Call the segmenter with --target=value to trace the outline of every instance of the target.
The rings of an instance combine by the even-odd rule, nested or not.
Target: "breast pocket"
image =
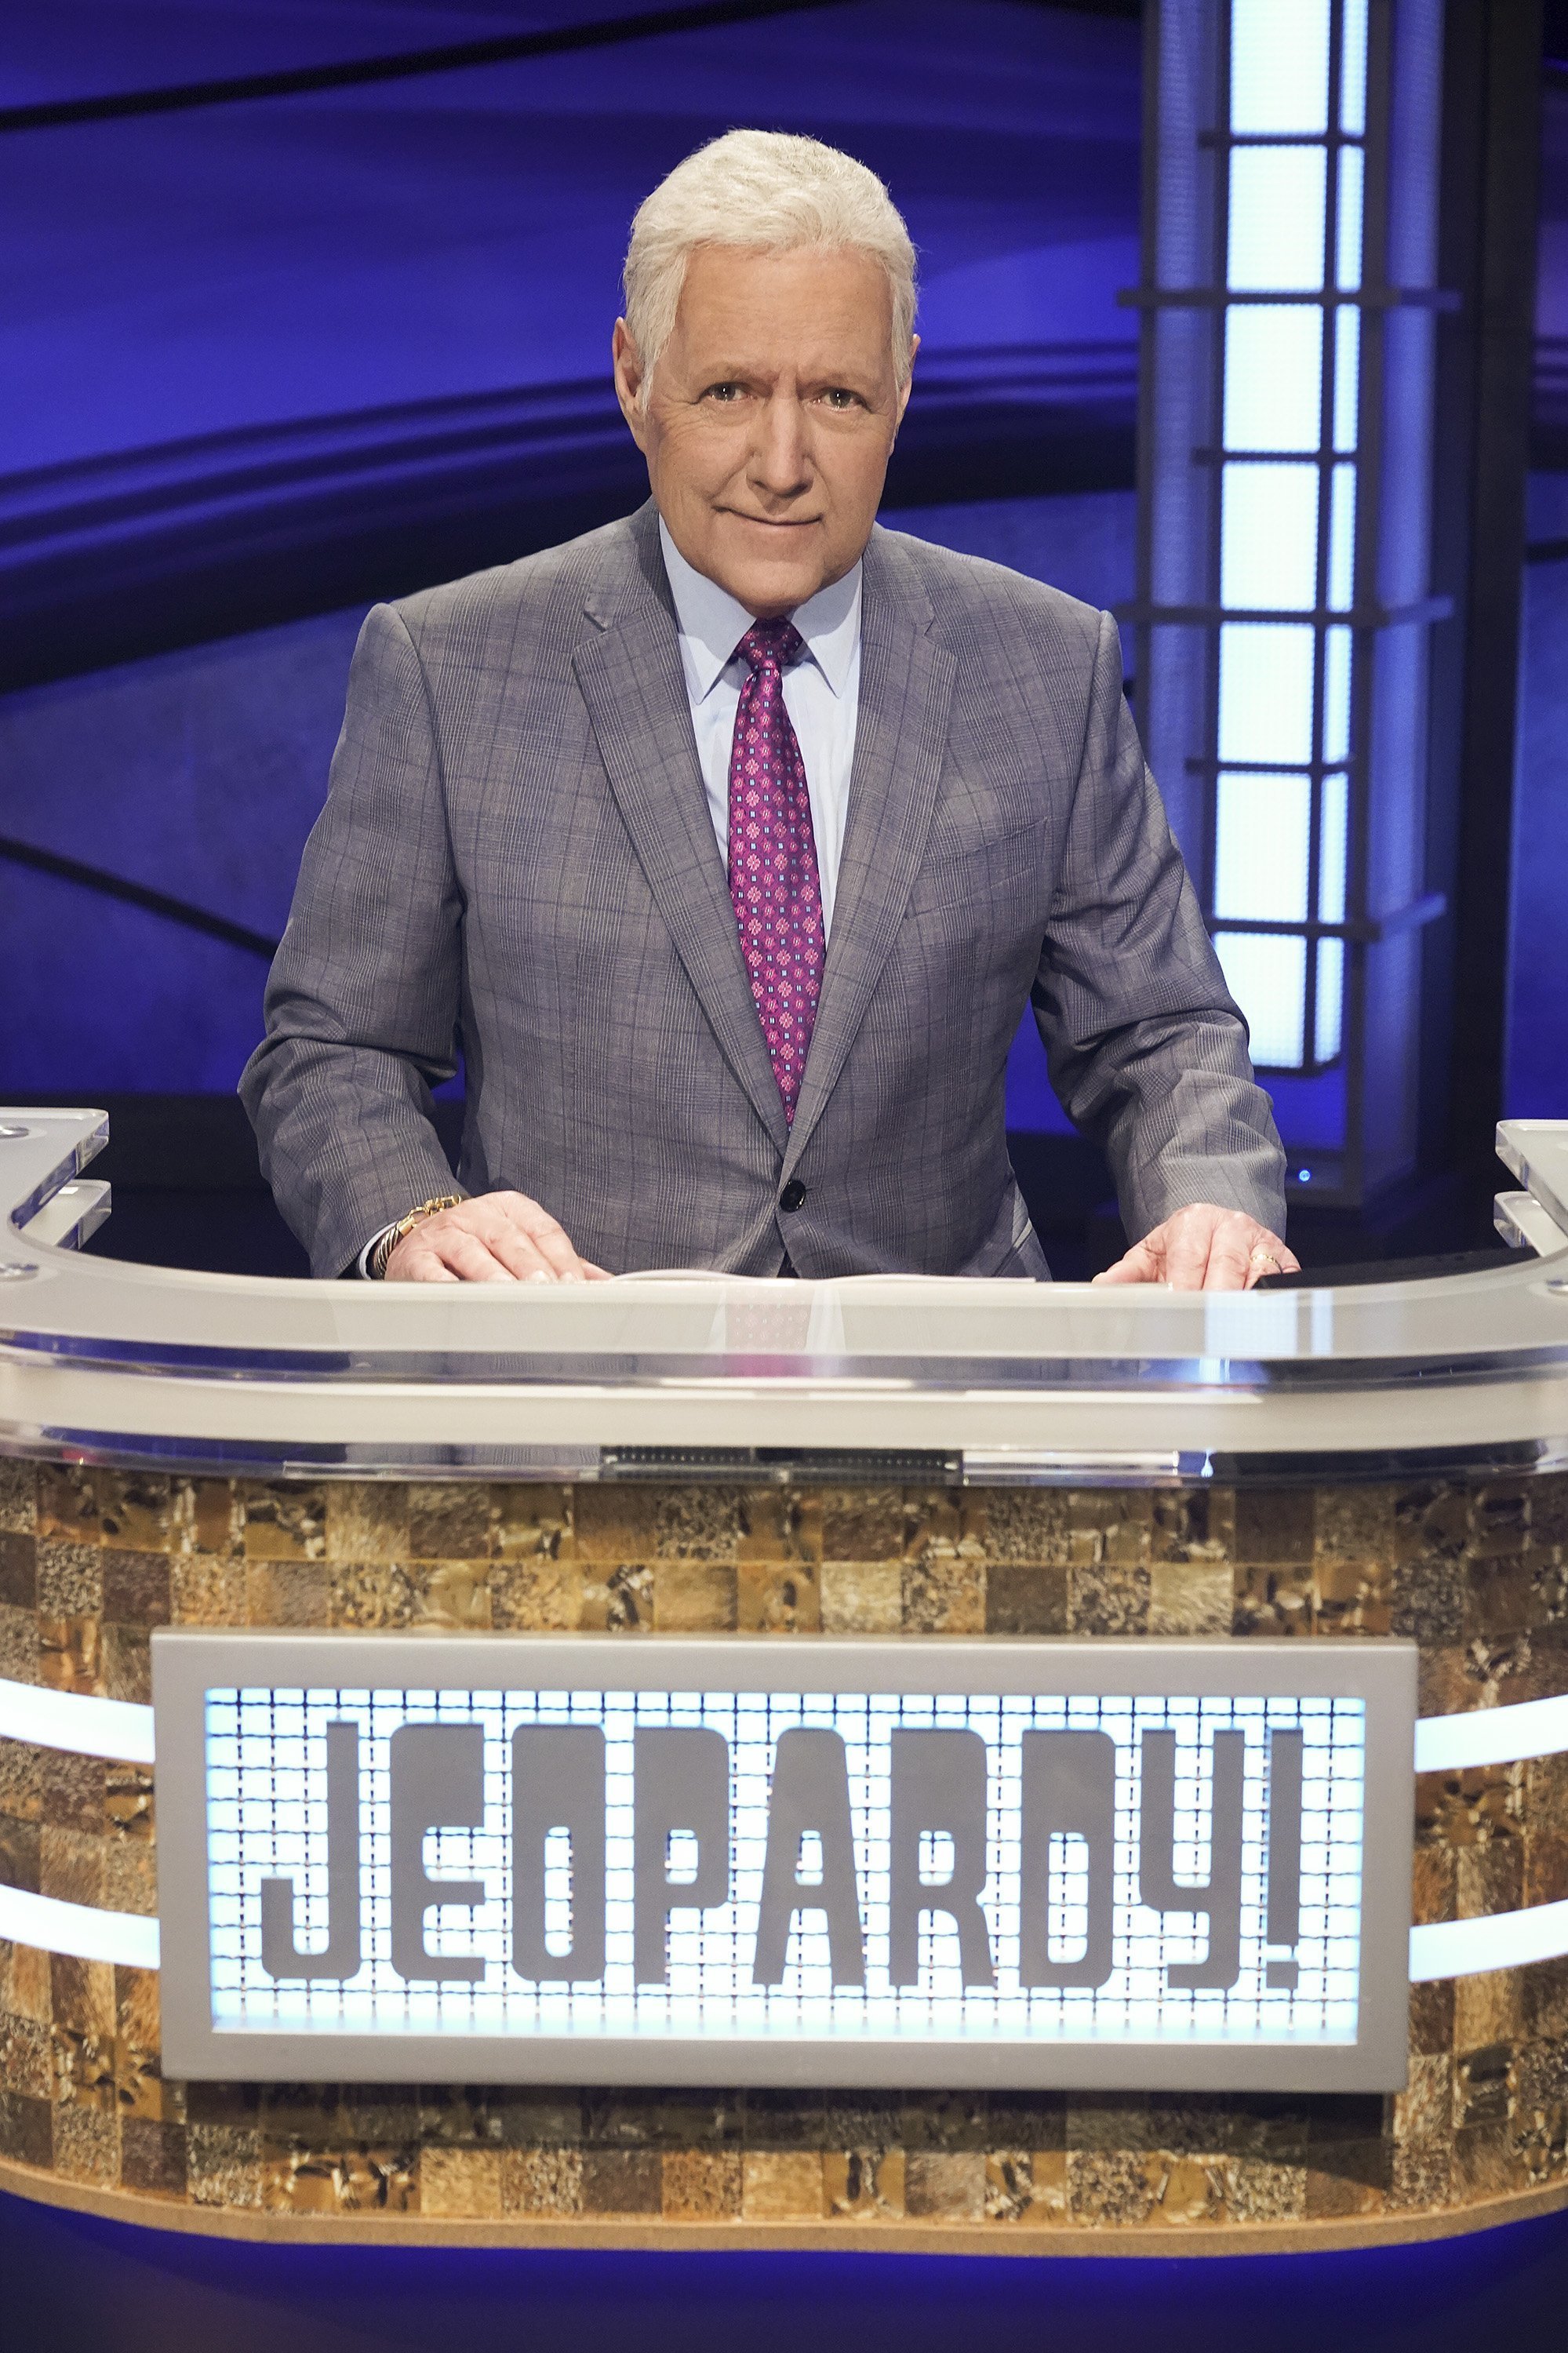
[[[945,911],[969,911],[978,918],[1019,913],[1037,903],[1043,914],[1046,902],[1047,831],[1040,818],[1033,814],[1024,822],[960,849],[945,849],[926,860],[915,878],[907,904],[911,915]]]

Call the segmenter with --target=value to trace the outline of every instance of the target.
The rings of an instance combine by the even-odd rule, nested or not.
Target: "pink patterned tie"
[[[800,747],[782,694],[782,670],[803,650],[803,640],[790,621],[782,618],[754,623],[736,648],[750,667],[738,703],[729,773],[729,880],[743,955],[788,1122],[792,1123],[817,1009],[825,957],[825,931],[807,779]]]

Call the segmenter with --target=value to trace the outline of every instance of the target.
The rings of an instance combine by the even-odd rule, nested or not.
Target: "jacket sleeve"
[[[366,1241],[421,1200],[456,1188],[432,1120],[430,1089],[456,1071],[461,1003],[462,904],[447,828],[439,753],[419,658],[402,617],[385,605],[370,612],[357,642],[326,804],[307,844],[289,919],[265,994],[265,1038],[243,1072],[238,1088],[258,1137],[261,1165],[283,1217],[307,1249],[318,1277],[352,1271]]]
[[[1108,1155],[1128,1239],[1139,1240],[1177,1209],[1200,1201],[1244,1210],[1282,1236],[1285,1223],[1284,1157],[1268,1098],[1253,1080],[1245,1019],[1230,996],[1123,695],[1119,639],[1110,616],[1101,615],[1082,755],[1072,802],[1062,871],[1032,997],[1054,1088],[1067,1113]]]

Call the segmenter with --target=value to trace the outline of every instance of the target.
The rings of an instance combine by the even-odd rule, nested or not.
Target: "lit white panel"
[[[1214,942],[1228,987],[1249,1022],[1253,1064],[1262,1068],[1299,1069],[1303,1063],[1306,983],[1306,941],[1283,935],[1220,933]]]
[[[1328,575],[1328,603],[1334,610],[1348,611],[1353,601],[1357,469],[1351,464],[1339,464],[1332,469],[1330,496]]]
[[[150,1706],[85,1695],[69,1694],[8,1679],[0,1679],[0,1736],[43,1746],[120,1761],[150,1764],[154,1761],[154,1715]]]
[[[1345,920],[1346,906],[1348,845],[1348,778],[1341,774],[1324,777],[1321,787],[1318,921],[1339,923]]]
[[[1568,1753],[1568,1696],[1558,1696],[1419,1720],[1415,1727],[1414,1768],[1417,1773],[1452,1772]]]
[[[1227,279],[1231,290],[1316,291],[1323,287],[1326,200],[1326,150],[1322,147],[1281,147],[1237,148],[1231,153]]]
[[[1214,913],[1221,919],[1300,922],[1307,917],[1310,822],[1310,786],[1308,777],[1224,772],[1218,778],[1215,853]]]
[[[0,1940],[24,1944],[35,1949],[126,1967],[155,1970],[159,1966],[159,1923],[154,1919],[84,1905],[7,1886],[0,1886]]]
[[[1358,290],[1361,281],[1362,218],[1364,172],[1363,150],[1352,147],[1340,151],[1338,212],[1336,232],[1337,253],[1336,283],[1340,291]]]
[[[1226,313],[1224,445],[1228,449],[1274,452],[1315,451],[1319,445],[1321,421],[1322,333],[1320,312],[1306,305],[1259,305],[1234,306]]]
[[[1231,127],[1234,132],[1324,134],[1328,125],[1330,0],[1291,0],[1283,7],[1277,0],[1232,0]]]
[[[1340,128],[1349,135],[1364,135],[1367,46],[1367,0],[1343,0],[1342,14]]]
[[[1360,311],[1352,307],[1340,307],[1335,311],[1334,420],[1334,449],[1339,454],[1353,453],[1358,444],[1360,333]]]
[[[1324,719],[1322,756],[1326,762],[1342,760],[1349,756],[1351,657],[1351,632],[1348,628],[1333,627],[1325,631]]]
[[[1221,601],[1228,609],[1310,609],[1316,605],[1319,475],[1317,465],[1231,463],[1224,466],[1221,535]]]
[[[1312,757],[1314,631],[1310,624],[1272,623],[1224,623],[1220,630],[1219,758],[1228,765],[1245,766],[1258,762],[1304,766]]]
[[[1413,1984],[1518,1967],[1568,1955],[1568,1900],[1486,1917],[1414,1926],[1411,1933],[1410,1977]]]
[[[1344,965],[1344,943],[1339,939],[1321,940],[1318,944],[1317,987],[1314,1026],[1314,1060],[1321,1065],[1336,1060],[1341,1049]]]

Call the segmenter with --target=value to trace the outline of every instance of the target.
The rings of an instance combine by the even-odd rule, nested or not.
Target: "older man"
[[[688,157],[645,202],[634,221],[613,351],[618,398],[649,469],[652,501],[633,517],[565,546],[371,612],[355,653],[343,734],[267,997],[267,1037],[241,1081],[270,1184],[318,1271],[430,1281],[579,1281],[657,1266],[820,1277],[883,1271],[1032,1277],[1048,1271],[1006,1158],[1003,1079],[1011,1037],[1032,1001],[1064,1106],[1109,1153],[1133,1249],[1107,1279],[1237,1287],[1293,1261],[1281,1240],[1283,1162],[1273,1122],[1121,694],[1118,641],[1110,618],[1021,576],[874,526],[915,354],[913,248],[884,186],[860,164],[809,139],[740,131]],[[430,1121],[430,1091],[463,1056],[468,1105],[456,1184]]]

